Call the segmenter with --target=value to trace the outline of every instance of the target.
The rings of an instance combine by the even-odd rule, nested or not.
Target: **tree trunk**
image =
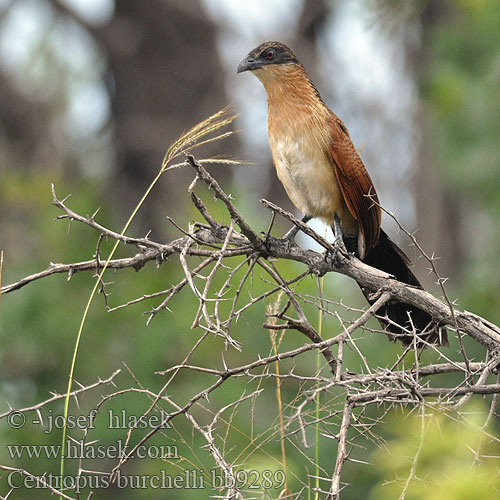
[[[169,146],[181,133],[227,104],[224,92],[224,80],[215,45],[215,29],[205,17],[197,0],[172,0],[147,2],[134,0],[120,0],[116,5],[115,15],[99,34],[108,62],[117,158],[116,172],[112,182],[114,192],[119,187],[118,201],[125,200],[124,212],[129,212],[159,169],[165,152]],[[175,216],[183,212],[175,193],[192,180],[193,173],[188,169],[168,173],[159,190],[148,199],[142,218],[147,217],[148,226],[157,229],[166,225],[165,215]],[[222,148],[226,154],[232,150],[226,142]]]
[[[436,263],[440,275],[444,277],[453,277],[456,282],[456,275],[460,270],[464,255],[464,250],[462,238],[464,221],[464,210],[463,201],[446,187],[444,182],[438,171],[434,152],[432,146],[436,143],[433,139],[432,121],[422,100],[418,119],[421,133],[417,169],[414,179],[418,231],[417,238],[427,252],[440,258]],[[433,46],[426,42],[436,24],[445,22],[449,14],[449,6],[442,2],[428,2],[427,7],[420,18],[422,30],[422,38],[420,46],[411,59],[416,77],[420,80],[425,74],[428,69],[428,64],[432,54],[424,54],[421,48]],[[422,267],[420,275],[425,276],[423,268],[429,265],[422,260],[415,265]]]

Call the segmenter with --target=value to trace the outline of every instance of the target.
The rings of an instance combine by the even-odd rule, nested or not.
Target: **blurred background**
[[[327,103],[344,121],[376,185],[383,206],[394,213],[428,253],[438,257],[437,266],[458,306],[500,323],[500,268],[498,264],[500,197],[500,2],[491,0],[0,0],[0,250],[4,250],[3,285],[55,263],[91,259],[98,235],[85,228],[52,220],[59,213],[51,206],[50,183],[54,183],[60,197],[73,193],[68,205],[84,214],[100,208],[99,221],[119,230],[159,168],[167,147],[185,130],[231,102],[240,115],[233,126],[240,131],[232,140],[215,144],[202,155],[224,154],[248,163],[237,167],[217,166],[212,171],[258,230],[266,230],[270,215],[257,201],[264,197],[292,210],[272,166],[267,142],[265,93],[260,83],[249,74],[236,75],[237,62],[257,44],[274,38],[290,45],[309,72]],[[63,276],[54,276],[0,298],[0,410],[34,403],[47,397],[50,390],[64,391],[81,308],[93,283],[90,275],[77,275],[68,283]],[[159,384],[153,373],[178,362],[189,344],[190,295],[177,298],[175,314],[162,315],[145,328],[142,305],[111,316],[99,305],[90,317],[88,337],[83,343],[76,377],[90,383],[125,362],[143,383]],[[128,233],[165,242],[179,233],[166,219],[168,215],[182,225],[198,218],[185,194],[193,172],[180,169],[165,175]],[[183,271],[164,265],[160,273],[152,267],[136,274],[129,269],[121,273],[111,299],[117,303],[168,287]],[[387,216],[383,224],[416,262],[416,272],[426,286],[439,296],[426,265]],[[338,277],[329,277],[332,294],[363,304],[356,286]],[[30,442],[29,434],[12,433],[2,427],[3,441]],[[257,311],[247,322],[259,330],[263,317]],[[380,338],[384,350],[397,352],[396,347]],[[287,224],[280,220],[275,233],[287,230]],[[2,463],[9,462],[1,450]]]

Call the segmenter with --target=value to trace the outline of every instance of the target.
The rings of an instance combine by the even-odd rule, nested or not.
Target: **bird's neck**
[[[293,134],[326,130],[325,124],[328,119],[330,113],[303,67],[299,65],[282,65],[270,66],[256,75],[262,82],[266,91],[268,103],[268,123],[270,140],[274,134]]]

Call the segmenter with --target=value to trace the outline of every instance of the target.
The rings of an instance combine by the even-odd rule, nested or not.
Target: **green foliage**
[[[497,323],[500,318],[499,312],[500,279],[497,250],[500,243],[500,232],[497,218],[500,211],[500,198],[497,193],[500,182],[500,143],[498,136],[500,124],[500,3],[496,0],[461,0],[444,2],[446,16],[432,26],[429,44],[425,47],[428,64],[426,75],[422,82],[422,93],[435,117],[434,134],[439,173],[446,178],[444,182],[464,201],[472,237],[466,243],[471,256],[470,265],[464,267],[464,281],[467,285],[460,293],[463,303],[467,303],[469,308]]]
[[[498,197],[492,183],[499,179],[498,164],[500,156],[500,146],[497,139],[497,132],[500,126],[500,116],[498,112],[500,105],[500,34],[497,26],[500,21],[499,3],[493,0],[477,2],[460,2],[462,9],[457,12],[453,21],[447,24],[438,24],[433,31],[433,49],[435,53],[424,89],[424,95],[432,104],[432,109],[437,113],[438,125],[436,131],[440,155],[440,164],[447,172],[449,181],[472,196],[476,188],[482,195],[478,202],[495,203],[498,208]],[[463,4],[470,4],[467,9]]]
[[[497,498],[500,481],[498,474],[496,459],[500,452],[500,446],[497,440],[490,439],[489,435],[490,429],[482,429],[486,412],[483,405],[472,405],[462,418],[454,414],[448,415],[437,410],[426,409],[424,417],[421,413],[407,413],[395,409],[388,418],[388,427],[392,430],[387,445],[374,452],[370,460],[374,465],[379,477],[378,486],[372,490],[370,498],[374,500],[385,500],[389,498],[404,498],[408,500],[468,500],[472,498],[479,498],[483,500],[493,500]]]
[[[499,213],[500,155],[500,21],[498,0],[462,0],[450,3],[454,13],[449,22],[436,24],[428,49],[431,54],[429,70],[423,83],[423,93],[436,119],[435,138],[441,174],[459,195],[471,200],[482,209],[475,220],[488,226],[489,242],[477,242],[474,265],[465,272],[467,287],[461,297],[471,310],[499,321],[500,269],[496,264],[500,233],[496,219]],[[88,273],[75,275],[68,283],[65,276],[53,276],[1,298],[0,343],[9,347],[0,351],[1,411],[32,404],[49,397],[51,391],[65,391],[72,349],[84,304],[95,278]],[[159,391],[169,376],[155,374],[181,362],[201,334],[190,327],[198,305],[187,287],[170,302],[171,311],[163,311],[146,328],[144,311],[161,303],[162,297],[108,313],[99,295],[90,313],[77,366],[76,380],[87,385],[121,368],[117,388],[133,387]],[[51,220],[60,213],[51,205],[50,181],[55,183],[59,196],[74,193],[69,203],[78,213],[92,213],[100,206],[99,223],[117,229],[115,208],[107,204],[96,183],[63,179],[51,171],[25,173],[15,169],[1,171],[0,196],[5,217],[1,227],[12,247],[6,247],[3,285],[46,267],[50,261],[67,262],[92,259],[98,234],[79,224]],[[489,500],[498,497],[498,476],[494,459],[483,458],[473,467],[473,450],[480,448],[483,455],[498,456],[500,450],[476,429],[483,423],[473,414],[458,422],[443,414],[425,416],[423,439],[413,479],[407,491],[406,500]],[[233,379],[192,412],[205,425],[217,409],[259,388],[267,389],[256,399],[223,413],[218,429],[226,438],[227,458],[251,470],[281,470],[278,412],[274,379]],[[353,452],[353,457],[373,463],[360,478],[358,464],[346,463],[346,482],[352,483],[345,495],[361,499],[376,484],[369,499],[399,498],[421,442],[422,418],[396,410],[388,417],[384,428],[392,431],[385,446],[368,436]],[[265,303],[244,311],[230,334],[242,345],[242,352],[224,349],[222,338],[211,338],[189,359],[192,364],[222,369],[225,363],[233,367],[273,352],[268,333],[261,325],[265,319]],[[177,460],[135,460],[127,468],[134,474],[155,474],[160,468],[177,475],[188,469],[209,471],[214,465],[203,440],[182,417],[150,443],[178,445],[181,458]],[[156,269],[152,262],[138,273],[130,269],[104,275],[112,306],[167,288],[184,276],[176,257]],[[140,416],[151,400],[137,394],[125,394],[104,405],[89,437],[108,447],[125,436],[121,429],[110,432],[107,416],[109,410]],[[298,490],[306,473],[316,474],[313,463],[315,436],[312,426],[306,431],[309,450],[302,445],[297,427],[288,430],[287,455],[290,489]],[[329,416],[325,409],[335,404],[335,394],[320,396],[320,476],[331,474],[337,443],[335,439],[322,439],[337,432],[341,415]],[[355,335],[362,353],[368,352],[370,366],[391,367],[402,353],[399,345],[389,343],[383,335],[358,331]],[[48,434],[35,424],[16,430],[0,423],[0,441],[5,444],[60,444],[60,430]],[[345,277],[327,276],[324,296],[351,304],[362,302],[360,291]],[[214,379],[185,371],[169,390],[176,402],[184,402]],[[312,352],[295,361],[284,360],[280,368],[311,376],[316,370],[316,354]],[[254,217],[255,199],[246,206],[234,185],[235,200],[253,226],[265,231],[269,213]],[[30,460],[26,458],[14,463],[33,472],[58,471],[58,460]],[[256,296],[267,288],[265,272],[258,272],[245,285],[241,300]],[[282,388],[285,411],[290,416],[297,404],[298,387],[293,381],[284,380]],[[85,415],[107,390],[98,390],[81,398],[71,411]],[[196,187],[218,221],[225,210],[203,186]],[[344,360],[347,370],[364,371],[364,364],[358,353],[346,349]],[[291,330],[285,334],[284,350],[303,345],[304,337]],[[343,331],[337,320],[328,316],[323,327],[325,339]],[[176,489],[175,498],[207,498],[207,491]],[[289,278],[303,268],[289,262],[278,262],[280,273]],[[138,498],[136,491],[111,490],[99,494],[110,498]],[[299,284],[300,293],[316,295],[316,281],[309,277]],[[89,466],[108,471],[117,461],[94,461]],[[186,220],[201,220],[191,204],[186,202]],[[371,407],[364,412],[367,419],[380,417],[379,408]],[[109,254],[112,243],[104,241],[101,248],[103,255]],[[120,246],[118,256],[127,256],[135,250]],[[140,496],[157,498],[157,491],[140,491]],[[1,447],[1,463],[10,463],[5,448]],[[316,308],[305,304],[306,313],[316,318]],[[248,269],[244,266],[234,277],[235,284]],[[51,405],[54,414],[61,414],[60,402]],[[472,408],[484,419],[485,407]],[[468,353],[475,354],[474,347],[465,340]],[[158,404],[169,411],[173,408],[163,401]],[[74,472],[76,464],[70,461],[68,473]],[[6,489],[3,475],[0,481],[2,494]],[[449,352],[459,351],[455,340]],[[238,265],[242,258],[235,258],[231,264]],[[222,275],[213,284],[221,285]],[[145,432],[134,436],[135,443]],[[425,352],[423,360],[434,354]]]
[[[2,379],[0,411],[6,411],[9,405],[19,408],[47,399],[52,391],[64,393],[76,333],[84,305],[95,279],[89,272],[73,275],[69,283],[64,275],[56,275],[31,284],[20,291],[2,297],[2,314],[0,318],[0,340],[10,348],[0,353]],[[163,311],[147,327],[142,312],[160,304],[162,297],[108,313],[105,308],[102,296],[98,296],[91,310],[81,348],[75,378],[80,383],[88,385],[118,369],[123,371],[115,380],[118,389],[132,387],[159,391],[168,378],[154,373],[179,364],[203,332],[190,329],[198,304],[187,287],[170,302],[171,311]],[[81,214],[91,214],[101,205],[97,221],[114,229],[117,224],[110,216],[114,210],[101,199],[96,199],[97,186],[80,182],[78,186],[46,173],[41,176],[16,174],[4,177],[2,185],[8,203],[34,215],[21,217],[25,234],[43,234],[35,251],[29,250],[30,259],[17,260],[18,266],[9,265],[13,260],[8,251],[4,273],[4,285],[46,267],[50,261],[67,262],[93,259],[99,234],[80,224],[52,220],[61,213],[52,206],[49,181],[54,181],[59,196],[75,193],[67,203]],[[222,415],[220,427],[226,429],[228,456],[244,470],[281,471],[277,404],[274,392],[275,382],[271,379],[265,382],[267,389],[257,400],[244,403],[239,410]],[[226,352],[221,338],[209,338],[191,358],[193,364],[223,369],[222,352],[228,365],[244,364],[272,351],[269,334],[262,326],[266,306],[264,302],[244,312],[232,330],[232,335],[242,346],[242,353],[231,349]],[[150,446],[168,444],[178,447],[180,458],[171,460],[135,460],[127,468],[128,473],[138,475],[157,474],[162,468],[170,475],[183,474],[185,470],[210,471],[215,464],[203,447],[206,443],[185,418],[179,418],[166,430],[149,442]],[[137,273],[132,270],[108,271],[104,277],[110,305],[115,306],[146,294],[169,288],[184,276],[177,259],[173,257],[158,269],[151,262]],[[126,437],[124,429],[109,430],[108,411],[140,416],[151,402],[143,394],[125,394],[103,404],[88,439],[108,449]],[[47,433],[48,417],[62,414],[62,400],[41,411],[44,425],[32,423],[38,418],[34,412],[28,413],[28,423],[21,429],[10,428],[3,419],[0,428],[0,441],[6,445],[60,445],[61,427]],[[210,403],[192,411],[205,423],[214,415],[212,407],[218,408],[260,387],[263,382],[240,379],[224,384],[224,390],[211,395]],[[211,380],[187,371],[178,377],[170,391],[177,403],[185,403],[193,394],[204,389]],[[59,459],[39,457],[35,462],[26,456],[14,460],[3,446],[0,454],[1,462],[25,468],[34,474],[58,473]],[[110,391],[106,389],[98,389],[79,398],[78,405],[72,404],[71,416],[86,415],[100,400],[100,395]],[[244,286],[241,303],[269,288],[267,275],[259,270]],[[295,442],[288,450],[288,464],[291,478],[303,478],[302,453]],[[316,353],[311,352],[297,362],[283,361],[283,369],[295,365],[301,373],[314,374]],[[296,384],[283,383],[285,410],[289,413],[297,395]],[[297,347],[303,344],[302,335],[288,331],[283,348]],[[88,468],[110,470],[117,460],[87,460]],[[177,489],[177,498],[206,498],[207,491]],[[296,276],[300,266],[290,263],[279,263],[280,272],[287,277]],[[200,190],[212,212],[218,216],[223,212],[210,193]],[[316,290],[316,280],[308,278],[299,285],[300,292],[313,295]],[[134,491],[108,490],[106,498],[136,498]],[[101,252],[103,257],[108,254],[114,242],[102,241]],[[68,458],[67,475],[74,475],[78,463]],[[338,333],[339,325],[329,321],[327,335]],[[130,256],[136,249],[120,246],[120,256]],[[233,278],[236,284],[249,268],[244,266]],[[69,436],[81,439],[81,429],[70,429]],[[0,491],[8,491],[5,474],[0,480]],[[327,460],[333,448],[325,445],[323,459]],[[214,278],[214,286],[221,286],[223,276]],[[134,434],[133,445],[147,432]],[[243,260],[235,257],[230,263],[233,268]],[[314,306],[306,306],[306,310],[317,316]],[[159,402],[165,410],[172,411],[171,405]],[[200,216],[190,210],[190,217],[199,220]],[[205,481],[209,486],[211,478],[206,474]]]

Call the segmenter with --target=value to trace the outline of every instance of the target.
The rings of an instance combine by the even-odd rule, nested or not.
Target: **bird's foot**
[[[293,237],[287,237],[287,235],[284,236],[284,237],[280,239],[281,243],[282,241],[285,247],[285,250],[288,254],[291,250],[292,246],[293,245],[295,244],[294,235],[291,236]]]
[[[338,263],[339,257],[344,256],[344,257],[349,255],[342,237],[340,236],[336,236],[333,242],[333,249],[327,249],[324,253],[325,257],[325,261],[330,265],[336,266]]]
[[[292,247],[295,243],[294,236],[296,235],[292,234],[290,237],[288,234],[281,238],[277,238],[272,236],[268,233],[261,233],[265,245],[268,246],[268,244],[273,242],[282,246],[283,250],[287,253],[289,253]]]
[[[286,239],[290,241],[290,242],[294,242],[296,236],[299,230],[299,227],[297,226],[293,226],[283,237],[283,239]]]
[[[287,232],[281,240],[285,243],[286,247],[286,251],[288,252],[291,250],[292,244],[295,244],[295,238],[299,230],[298,226],[294,226]]]
[[[288,252],[291,248],[291,244],[295,243],[295,238],[298,233],[300,230],[299,226],[295,225],[284,235],[283,240],[287,240],[287,250]],[[309,221],[311,220],[311,216],[306,215],[302,217],[301,222],[305,224]]]
[[[332,230],[335,236],[333,244],[333,250],[331,249],[326,250],[325,255],[325,259],[328,263],[332,265],[336,265],[338,260],[341,255],[347,256],[348,254],[343,238],[341,224],[340,219],[336,213],[334,216],[334,225],[332,226]]]

